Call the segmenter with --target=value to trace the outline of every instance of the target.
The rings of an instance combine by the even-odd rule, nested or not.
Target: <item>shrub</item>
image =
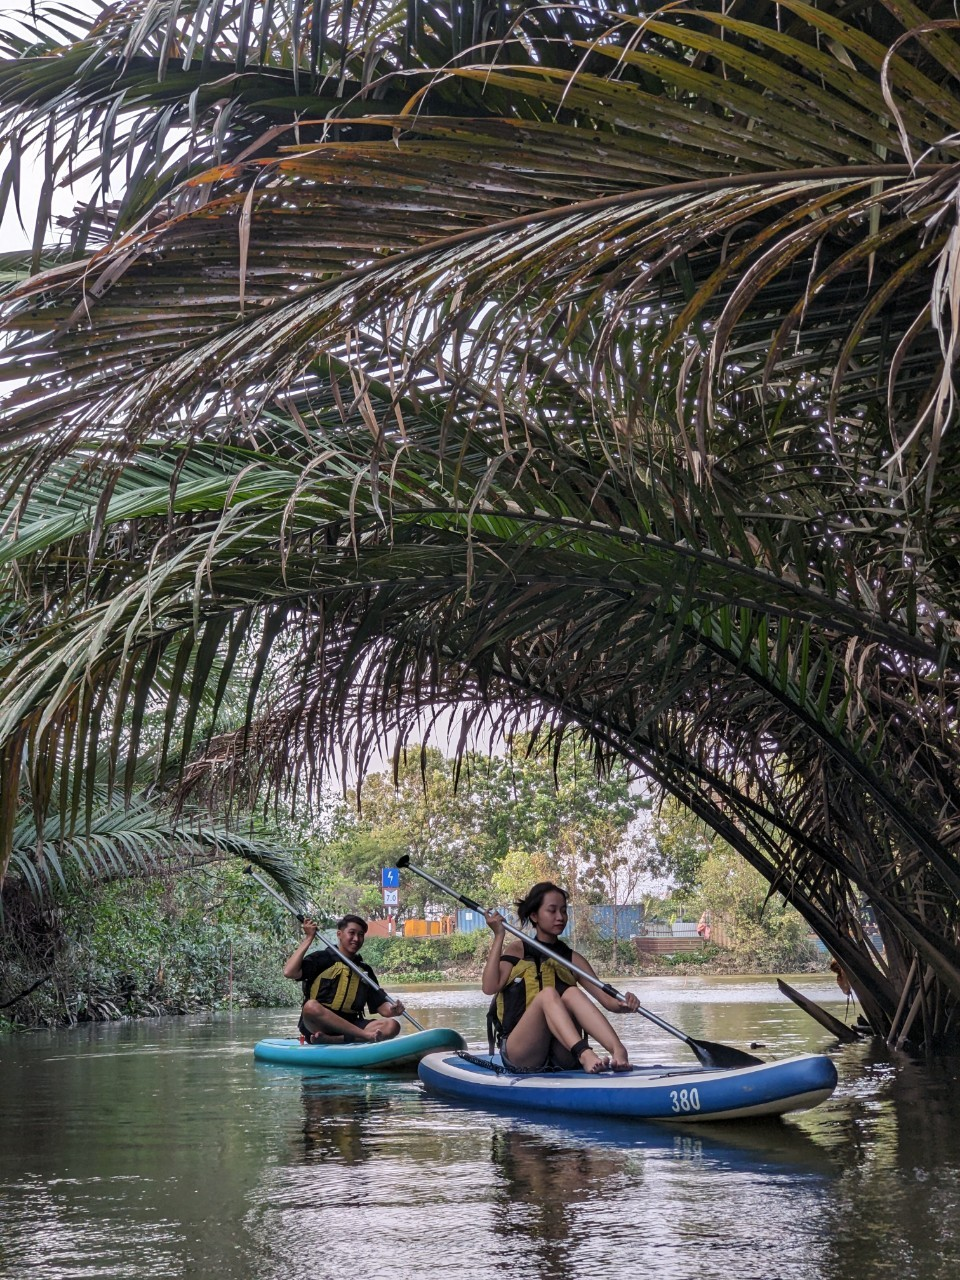
[[[387,974],[397,981],[425,981],[440,980],[444,970],[467,961],[479,961],[486,953],[490,935],[484,930],[468,934],[434,935],[406,938],[401,936],[369,938],[364,944],[363,953],[365,959],[381,974]]]
[[[231,1000],[238,1005],[287,1005],[297,1002],[298,989],[282,976],[282,965],[294,942],[278,934],[275,920],[267,920],[262,928],[255,909],[249,919],[233,910],[222,912],[217,907],[225,900],[223,869],[215,867],[178,883],[157,879],[80,886],[44,909],[44,951],[31,948],[29,929],[7,928],[0,937],[0,969],[4,976],[2,990],[10,999],[49,973],[49,979],[10,1009],[8,1021],[20,1026],[156,1015],[226,1007]]]

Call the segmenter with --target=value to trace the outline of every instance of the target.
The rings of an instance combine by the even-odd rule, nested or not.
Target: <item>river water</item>
[[[253,1011],[42,1032],[0,1040],[0,1280],[76,1280],[214,1276],[237,1280],[427,1277],[446,1270],[474,1280],[506,1276],[550,1280],[596,1277],[751,1280],[940,1279],[960,1275],[960,1063],[929,1067],[890,1056],[876,1044],[839,1047],[767,979],[669,978],[642,978],[631,984],[647,1006],[695,1037],[738,1044],[763,1043],[762,1057],[829,1048],[841,1076],[836,1094],[819,1108],[778,1121],[683,1126],[525,1119],[461,1107],[425,1096],[414,1076],[324,1074],[253,1063],[252,1046],[261,1036],[293,1034],[295,1011]],[[410,1012],[427,1026],[455,1026],[477,1047],[484,1041],[485,999],[477,988],[406,989]],[[638,1017],[624,1016],[617,1024],[635,1062],[693,1062],[685,1046]],[[831,978],[793,979],[804,992],[842,1017],[845,1004]]]

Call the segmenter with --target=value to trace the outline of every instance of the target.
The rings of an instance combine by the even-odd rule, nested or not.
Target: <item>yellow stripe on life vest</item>
[[[322,981],[336,979],[337,985],[332,1000],[325,1002],[325,1006],[335,1012],[341,1012],[346,1008],[352,1011],[361,980],[358,975],[338,960],[334,965],[317,975],[310,987],[309,998],[316,999]]]

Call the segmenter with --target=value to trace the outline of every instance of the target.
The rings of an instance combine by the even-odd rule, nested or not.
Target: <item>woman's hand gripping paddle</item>
[[[319,931],[315,935],[316,939],[336,954],[341,961],[367,984],[376,990],[380,988],[361,967],[355,964],[339,950],[340,949]],[[302,924],[305,918],[267,881],[249,865],[244,868],[244,874],[248,874],[254,879]],[[426,1030],[420,1023],[404,1010],[401,1015],[407,1019],[418,1031]],[[388,996],[389,1003],[396,1004],[395,1000]]]
[[[640,1005],[636,1011],[663,1030],[686,1043],[705,1068],[729,1070],[762,1064],[762,1059],[727,1045],[695,1039]],[[475,901],[457,892],[411,862],[407,854],[396,859],[398,867],[407,868],[471,910],[486,914],[486,909]],[[564,965],[582,980],[596,986],[621,1003],[626,1003],[626,997],[612,986],[565,960]],[[504,923],[506,931],[521,939],[528,945],[550,956],[554,955],[548,948],[512,925]]]

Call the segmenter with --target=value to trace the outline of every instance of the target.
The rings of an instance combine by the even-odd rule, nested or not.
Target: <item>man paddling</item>
[[[342,956],[369,975],[372,985],[365,982],[346,964],[336,950],[329,947],[307,954],[319,927],[309,918],[302,923],[304,939],[285,963],[283,971],[285,977],[302,982],[303,998],[299,1028],[301,1035],[311,1043],[373,1042],[393,1038],[399,1034],[401,1027],[397,1017],[389,1016],[404,1012],[401,1001],[392,1001],[380,987],[374,971],[361,957],[360,951],[367,929],[367,923],[359,916],[347,914],[337,923],[337,943]],[[381,1017],[372,1020],[364,1016],[365,1008]]]

